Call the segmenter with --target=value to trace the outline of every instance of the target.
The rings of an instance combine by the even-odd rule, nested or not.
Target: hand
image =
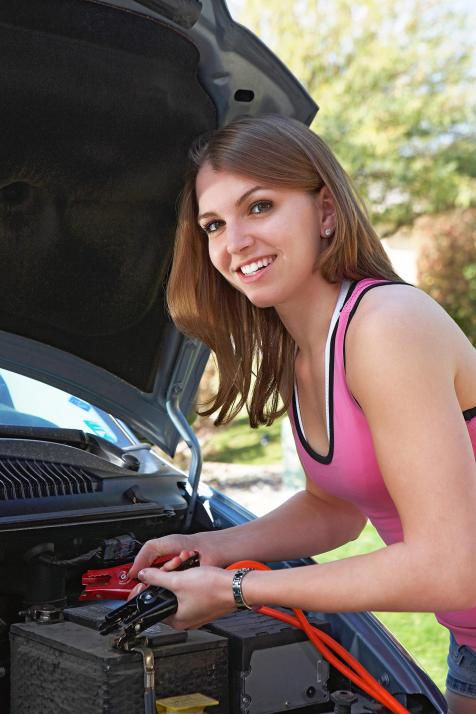
[[[183,550],[177,555],[172,558],[161,565],[154,566],[154,570],[161,570],[170,571],[178,569],[185,561],[197,555],[196,551]],[[129,600],[141,593],[147,586],[143,583],[139,583],[130,591],[127,599]],[[136,568],[134,565],[134,571]],[[130,574],[132,568],[129,571]]]
[[[166,619],[166,623],[177,629],[183,630],[198,627],[215,619],[231,613],[235,610],[235,605],[232,590],[232,582],[233,572],[209,566],[203,566],[180,572],[167,571],[163,568],[145,568],[138,573],[141,583],[137,588],[143,589],[151,584],[166,588],[176,595],[178,602],[178,608],[176,614]]]
[[[191,535],[176,534],[147,541],[138,553],[128,574],[130,579],[135,579],[140,570],[152,566],[155,560],[160,556],[177,552],[177,556],[173,558],[162,566],[161,570],[169,571],[174,570],[183,562],[193,555],[198,553],[201,565],[221,565],[220,560],[207,543],[206,534],[195,534]],[[140,584],[135,587],[129,595],[129,599],[136,596],[145,589],[146,585]]]

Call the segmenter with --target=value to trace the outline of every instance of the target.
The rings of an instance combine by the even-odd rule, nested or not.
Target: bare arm
[[[405,610],[422,611],[467,609],[476,606],[476,463],[454,384],[458,366],[460,337],[453,323],[427,298],[416,291],[399,287],[398,297],[388,306],[371,302],[351,327],[347,346],[349,383],[369,422],[379,464],[388,489],[400,515],[404,534],[404,541],[368,554],[302,571],[298,577],[282,572],[273,579],[273,601],[328,610]],[[252,574],[245,584],[245,593],[252,603],[272,594],[265,582],[269,576]],[[476,400],[475,394],[467,396],[469,403]]]
[[[133,578],[141,568],[147,567],[161,554],[182,551],[198,551],[202,565],[224,566],[241,559],[250,559],[262,561],[293,559],[325,552],[356,538],[364,527],[366,519],[355,507],[346,502],[326,494],[309,481],[306,490],[297,493],[283,504],[266,515],[246,524],[219,531],[207,532],[190,535],[175,535],[149,541],[138,554],[130,573]]]
[[[327,611],[377,610],[412,611],[457,610],[476,606],[476,464],[454,385],[457,366],[455,326],[426,299],[410,289],[398,288],[398,297],[387,306],[371,301],[364,321],[354,325],[347,347],[349,385],[368,419],[378,459],[387,487],[401,517],[405,540],[369,554],[326,564],[281,571],[249,573],[243,581],[244,597],[252,606],[264,603]],[[178,593],[180,607],[173,624],[180,626],[202,623],[220,612],[232,610],[231,573],[208,567],[200,576],[196,573],[158,573],[153,581],[151,571],[146,571],[145,579],[169,587]]]
[[[341,500],[327,495],[312,483],[308,482],[307,489],[296,494],[275,510],[249,523],[222,531],[209,534],[202,534],[203,538],[215,543],[222,550],[224,558],[223,565],[245,558],[263,561],[268,561],[298,558],[328,551],[358,537],[367,520],[353,505]]]

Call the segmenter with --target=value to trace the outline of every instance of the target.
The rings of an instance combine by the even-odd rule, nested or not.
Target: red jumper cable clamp
[[[131,591],[140,582],[136,579],[129,579],[128,573],[133,563],[126,564],[105,569],[89,570],[82,575],[82,583],[85,587],[79,598],[80,601],[113,600],[127,600]],[[153,563],[153,567],[161,567],[175,556],[175,554],[169,554],[158,557]],[[193,556],[185,562],[187,562],[187,567],[192,567],[199,564],[198,556]]]
[[[137,595],[107,614],[99,627],[99,634],[104,635],[115,632],[114,646],[120,649],[127,650],[133,648],[138,642],[138,637],[148,628],[176,612],[178,604],[175,594],[165,588],[157,586],[148,586]],[[127,578],[127,572],[131,565],[125,565],[99,571],[87,571],[83,576],[83,583],[87,586],[80,598],[81,600],[116,599],[126,599],[129,594],[139,581]],[[184,570],[199,565],[199,555],[195,554],[180,564],[175,570]],[[167,555],[157,559],[152,565],[161,566],[176,555]]]

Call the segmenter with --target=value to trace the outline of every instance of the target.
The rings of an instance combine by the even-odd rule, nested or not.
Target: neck
[[[318,272],[316,278],[306,291],[301,292],[294,300],[284,305],[277,305],[276,310],[285,327],[295,342],[303,357],[310,356],[321,348],[327,337],[329,326],[337,300],[341,285],[340,283],[332,284],[325,280]]]

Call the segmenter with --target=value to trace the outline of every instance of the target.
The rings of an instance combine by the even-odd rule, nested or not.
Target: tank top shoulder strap
[[[349,295],[344,304],[341,311],[341,320],[347,322],[349,316],[357,306],[361,299],[367,291],[374,287],[389,284],[394,284],[393,281],[373,278],[366,278],[354,283],[349,291]]]
[[[345,339],[348,326],[363,296],[371,289],[380,286],[396,284],[405,284],[405,283],[383,279],[371,278],[366,278],[352,284],[345,302],[341,310],[336,338],[336,356],[338,361],[343,360],[343,366],[345,370]]]

